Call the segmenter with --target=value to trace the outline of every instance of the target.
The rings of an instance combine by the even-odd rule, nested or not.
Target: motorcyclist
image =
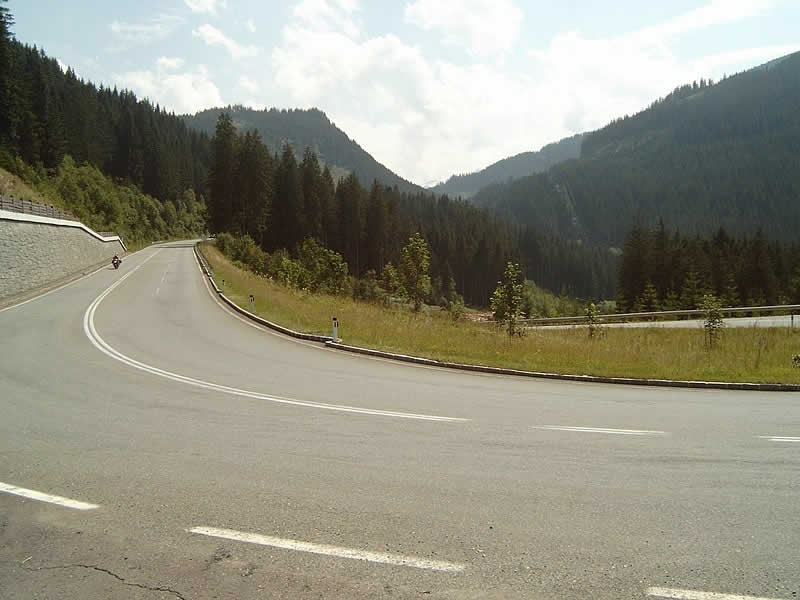
[[[117,254],[115,254],[112,260],[112,264],[116,267],[117,266],[121,263],[121,261]]]

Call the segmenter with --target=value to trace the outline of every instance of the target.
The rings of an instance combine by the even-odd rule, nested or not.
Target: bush
[[[466,310],[463,301],[459,295],[454,301],[448,302],[447,310],[453,322],[460,322],[465,320],[466,316]]]
[[[306,280],[303,285],[313,291],[320,291],[333,294],[341,294],[347,284],[348,267],[342,256],[336,252],[326,248],[313,238],[308,238],[303,243],[299,251],[298,261],[305,271]]]
[[[218,234],[215,241],[216,247],[227,257],[231,258],[234,245],[234,237],[228,233],[224,232]]]
[[[796,368],[800,368],[800,354],[795,354],[792,359],[792,367]]]

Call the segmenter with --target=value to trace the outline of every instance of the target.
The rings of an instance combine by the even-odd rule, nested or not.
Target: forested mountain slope
[[[479,171],[464,175],[453,175],[445,182],[429,188],[431,192],[438,194],[446,194],[451,197],[470,198],[483,188],[492,184],[505,183],[511,180],[542,172],[559,163],[580,156],[583,134],[578,134],[573,136],[545,146],[538,151],[524,152],[508,158],[503,159]]]
[[[273,108],[266,110],[257,110],[240,106],[231,106],[224,108],[214,108],[205,110],[193,115],[186,115],[182,117],[188,125],[212,136],[219,116],[223,112],[230,114],[238,130],[242,132],[254,129],[258,131],[263,141],[272,152],[280,152],[285,143],[290,143],[297,155],[302,155],[306,148],[311,149],[322,163],[326,164],[335,172],[334,166],[355,173],[360,181],[369,184],[375,180],[386,186],[397,186],[400,191],[414,192],[421,191],[420,187],[402,178],[377,161],[329,120],[325,113],[317,109],[304,110],[300,109],[280,110]]]
[[[206,135],[189,129],[180,119],[129,92],[95,86],[78,78],[72,69],[63,70],[57,61],[35,47],[24,45],[11,37],[10,26],[13,22],[9,11],[0,3],[0,166],[21,178],[51,202],[69,211],[94,228],[123,234],[128,241],[142,242],[173,236],[194,236],[205,230],[205,205],[203,197],[210,155],[209,139]]]
[[[620,119],[584,138],[580,158],[556,165],[545,173],[490,187],[479,193],[473,201],[521,223],[532,224],[548,232],[603,245],[621,246],[635,216],[652,224],[659,218],[684,233],[707,234],[722,226],[732,234],[751,234],[761,227],[767,239],[795,240],[800,230],[800,52],[713,84],[705,81],[681,87],[637,115]]]
[[[131,91],[94,86],[35,47],[25,45],[12,38],[13,18],[0,0],[0,166],[17,175],[51,202],[68,210],[98,230],[114,230],[139,243],[171,236],[192,237],[206,230],[249,234],[266,249],[293,251],[310,236],[342,254],[354,276],[365,277],[399,258],[400,250],[414,231],[423,234],[432,249],[431,277],[440,288],[453,286],[470,304],[485,305],[508,260],[521,261],[526,275],[548,289],[580,297],[608,297],[613,294],[616,258],[606,251],[509,224],[466,202],[439,198],[413,185],[408,191],[381,180],[380,175],[350,173],[337,187],[327,163],[324,167],[311,150],[296,157],[290,146],[279,145],[287,137],[300,147],[318,122],[335,138],[347,141],[342,147],[369,156],[353,144],[318,111],[288,111],[278,133],[273,132],[268,147],[254,132],[237,133],[233,119],[225,116],[214,125],[214,141],[151,101],[138,99]],[[319,143],[329,162],[344,162]],[[236,109],[233,118],[263,112]],[[221,120],[225,136],[216,130]]]

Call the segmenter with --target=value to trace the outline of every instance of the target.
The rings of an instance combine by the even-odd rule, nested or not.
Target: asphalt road
[[[263,331],[224,310],[210,294],[187,244],[168,244],[128,257],[118,272],[110,268],[31,302],[0,313],[0,598],[469,598],[600,599],[664,597],[721,600],[746,596],[795,600],[800,592],[800,394],[641,388],[538,380],[447,371],[345,354]],[[29,490],[98,505],[81,511],[49,496],[31,500]]]

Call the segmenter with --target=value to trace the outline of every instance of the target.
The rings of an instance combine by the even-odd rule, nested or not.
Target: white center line
[[[655,597],[677,600],[777,600],[779,599],[752,596],[709,592],[666,588],[652,587],[647,590],[647,595]]]
[[[761,439],[766,439],[770,441],[777,442],[789,442],[800,443],[800,437],[786,436],[756,436]]]
[[[325,410],[388,417],[441,422],[467,422],[468,418],[453,417],[374,409],[299,400],[271,395],[218,384],[174,373],[136,360],[120,352],[106,343],[96,330],[94,320],[96,311],[100,304],[112,291],[157,254],[158,250],[120,279],[119,279],[95,299],[85,312],[83,323],[85,335],[94,346],[106,355],[134,368],[184,384],[233,395],[297,406],[301,406]]]
[[[99,505],[84,502],[60,496],[53,495],[0,482],[0,492],[3,492],[39,501],[45,502],[79,510],[91,510],[99,507]]]
[[[532,426],[532,428],[546,430],[574,432],[587,433],[596,433],[614,435],[629,435],[638,436],[661,435],[666,435],[665,431],[649,430],[617,429],[589,427],[548,425],[546,426]]]
[[[379,552],[368,551],[352,548],[343,547],[275,537],[226,529],[199,526],[186,530],[189,532],[214,537],[291,550],[392,565],[447,572],[462,572],[467,565],[418,557]]]

